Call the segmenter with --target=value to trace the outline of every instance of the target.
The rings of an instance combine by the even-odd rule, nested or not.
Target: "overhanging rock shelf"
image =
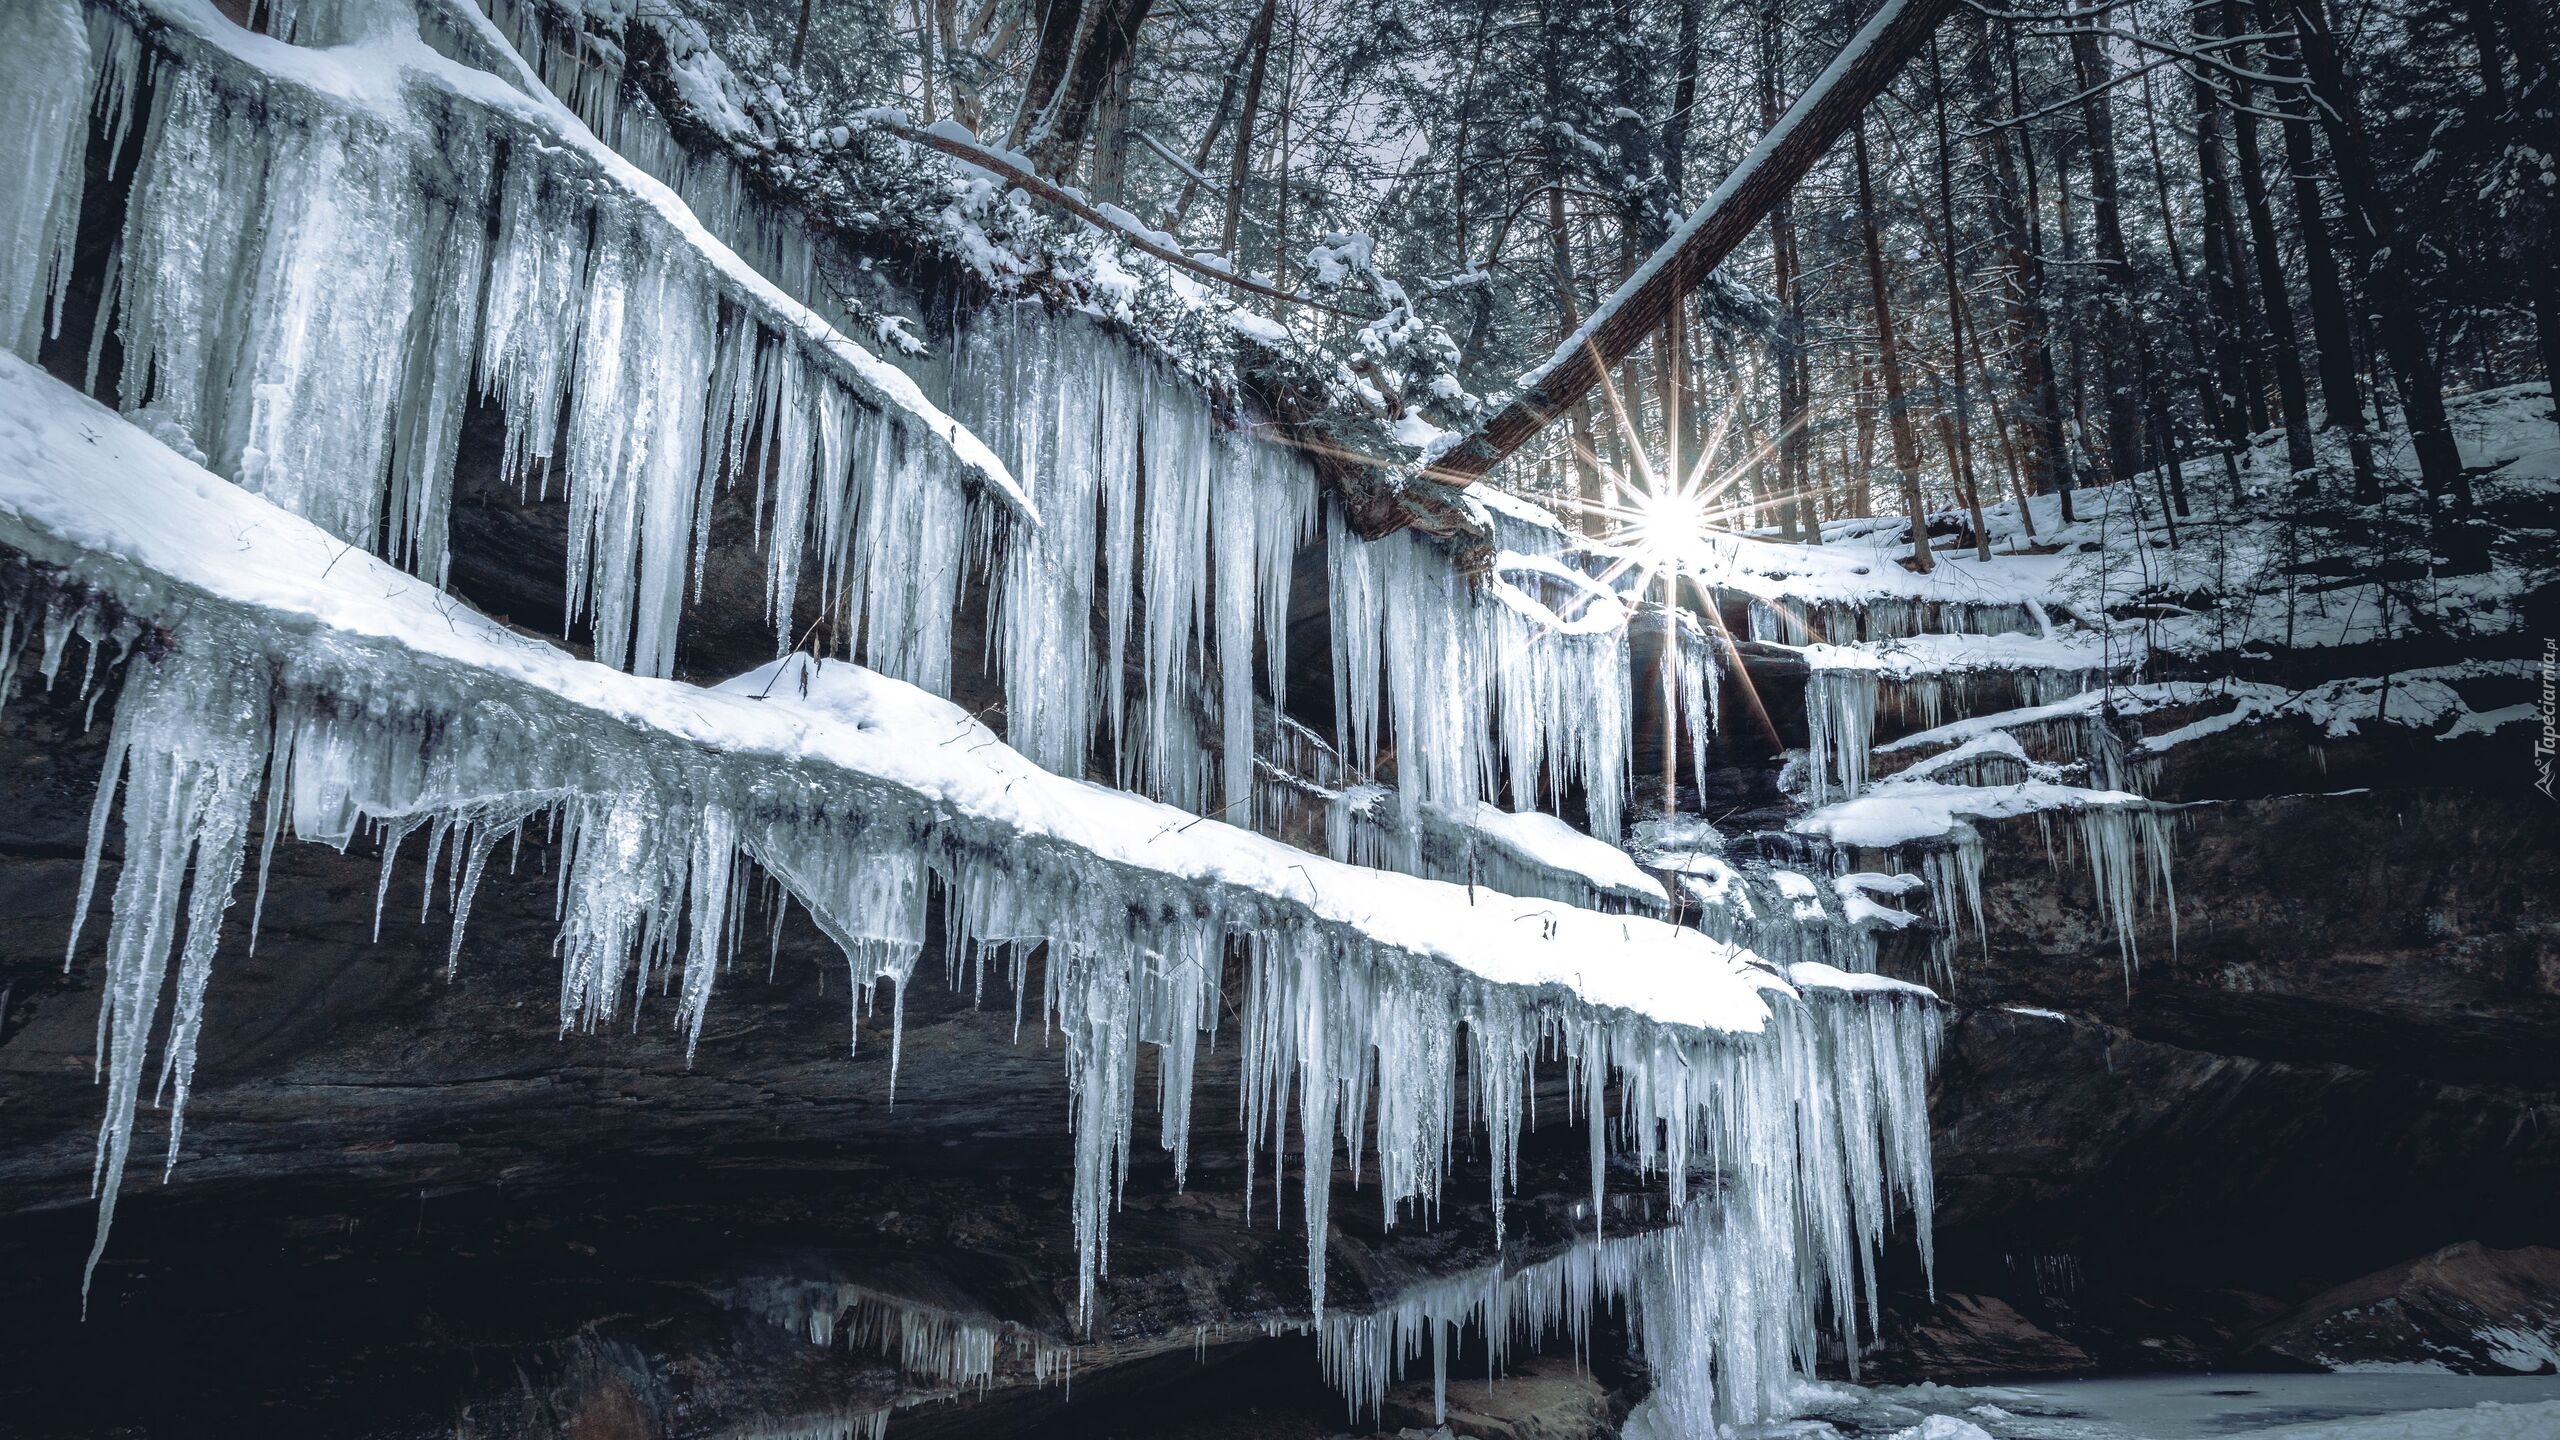
[[[415,835],[462,919],[498,850],[530,824],[559,834],[561,1024],[595,1028],[661,985],[695,1033],[733,945],[747,875],[776,881],[843,949],[858,989],[896,1007],[938,917],[948,964],[998,971],[1062,1039],[1075,1140],[1073,1230],[1088,1317],[1131,1142],[1140,1045],[1158,1050],[1168,1151],[1187,1145],[1190,1064],[1237,992],[1247,1138],[1276,1156],[1293,1109],[1310,1174],[1348,1158],[1392,1218],[1427,1219],[1465,1131],[1494,1154],[1496,1224],[1538,1062],[1561,1061],[1590,1135],[1595,1223],[1613,1151],[1656,1177],[1679,1226],[1606,1262],[1641,1314],[1660,1407],[1685,1423],[1771,1413],[1827,1333],[1854,1341],[1893,1211],[1929,1212],[1923,1087],[1938,1020],[1927,991],[1808,963],[1780,971],[1683,926],[1331,862],[1202,815],[1252,816],[1258,734],[1275,718],[1290,568],[1311,534],[1326,534],[1338,733],[1353,772],[1395,761],[1399,835],[1446,815],[1534,857],[1561,847],[1484,804],[1582,796],[1593,831],[1614,834],[1627,763],[1629,671],[1615,605],[1564,574],[1549,531],[1515,526],[1482,587],[1424,539],[1352,540],[1300,461],[1230,431],[1199,391],[1072,318],[986,311],[921,388],[774,285],[520,74],[484,16],[444,4],[310,7],[288,46],[187,1],[46,3],[4,22],[23,54],[4,102],[45,148],[0,204],[30,223],[0,276],[15,348],[51,360],[76,254],[105,226],[119,366],[71,365],[124,419],[15,359],[0,363],[0,536],[26,574],[7,624],[50,685],[76,636],[118,689],[88,875],[122,809],[102,1033],[101,1248],[140,1106],[166,1098],[173,1164],[205,998],[218,988],[224,911],[253,847],[381,833],[387,875]],[[443,592],[457,417],[482,394],[503,413],[508,476],[537,492],[556,470],[570,498],[568,624],[586,623],[601,665],[491,623]],[[716,691],[668,680],[717,495],[748,486],[767,545],[767,607],[786,648],[807,558],[864,667],[797,659]],[[974,574],[988,582],[1009,745],[949,701],[954,617]],[[1401,1322],[1328,1348],[1356,1398],[1419,1343]],[[1326,1184],[1302,1186],[1311,1323],[1325,1325]],[[1186,809],[1081,780],[1101,772]],[[152,1096],[149,1040],[170,1015]],[[1649,881],[1595,869],[1640,902]]]

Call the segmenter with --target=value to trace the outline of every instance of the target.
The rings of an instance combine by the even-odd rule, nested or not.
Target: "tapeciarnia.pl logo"
[[[2554,769],[2555,751],[2560,751],[2560,731],[2555,728],[2560,719],[2560,708],[2556,708],[2555,700],[2560,697],[2560,641],[2545,639],[2540,663],[2539,728],[2534,750],[2537,788],[2548,798],[2559,798],[2554,796]]]

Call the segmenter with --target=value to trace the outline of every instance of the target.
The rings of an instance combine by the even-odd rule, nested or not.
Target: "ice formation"
[[[1047,769],[1080,774],[1098,743],[1115,780],[1189,809],[1248,824],[1253,816],[1257,660],[1277,709],[1285,676],[1288,591],[1298,550],[1314,535],[1317,490],[1311,467],[1290,452],[1222,427],[1199,388],[1084,321],[1024,301],[975,314],[923,370],[923,382],[993,444],[1044,506],[1039,536],[1018,540],[997,587],[1009,741]],[[1135,716],[1119,678],[1130,659],[1139,664]],[[1099,655],[1089,622],[1098,608],[1107,621]]]
[[[1806,693],[1808,748],[1806,772],[1808,802],[1816,806],[1860,794],[1867,786],[1879,726],[1940,727],[1950,709],[1966,714],[2052,704],[2083,693],[2109,669],[2102,648],[2084,641],[2060,638],[1993,637],[1987,641],[1962,636],[1926,635],[1869,648],[1817,644],[1805,648],[1811,667]]]
[[[1857,1354],[1860,1316],[1876,1313],[1876,1258],[1895,1203],[1924,1218],[1931,1208],[1924,1074],[1936,1036],[1902,1000],[1876,1004],[1876,997],[1910,995],[1910,987],[1807,965],[1790,971],[1813,1003],[1784,1013],[1795,1042],[1733,1056],[1712,1075],[1692,1079],[1726,1095],[1713,1112],[1716,1131],[1691,1137],[1709,1153],[1751,1159],[1721,1167],[1715,1189],[1690,1200],[1675,1194],[1672,1224],[1630,1235],[1593,1234],[1547,1262],[1425,1283],[1378,1310],[1323,1316],[1317,1323],[1326,1375],[1349,1398],[1353,1420],[1376,1416],[1388,1385],[1427,1353],[1444,1409],[1447,1352],[1468,1328],[1483,1334],[1497,1368],[1509,1348],[1562,1334],[1583,1354],[1594,1307],[1625,1300],[1661,1400],[1683,1421],[1683,1434],[1718,1434],[1718,1424],[1782,1414],[1786,1389],[1828,1337]],[[1925,1263],[1929,1228],[1922,1217],[1917,1227]]]
[[[422,584],[209,475],[15,361],[0,359],[0,435],[25,462],[0,475],[0,540],[132,606],[174,640],[126,666],[111,745],[128,857],[109,929],[110,1004],[100,1050],[112,1097],[101,1143],[101,1201],[118,1189],[154,1017],[173,954],[179,979],[163,1062],[176,1128],[220,918],[261,797],[271,832],[344,846],[370,821],[396,864],[398,836],[426,831],[425,862],[449,876],[458,930],[494,847],[540,816],[559,826],[563,1025],[598,1026],[672,987],[676,1023],[695,1030],[729,944],[742,861],[778,882],[844,950],[861,989],[901,990],[922,951],[928,908],[943,907],[955,967],[996,967],[1037,988],[1044,1020],[1064,1040],[1076,1139],[1075,1220],[1087,1306],[1107,1260],[1107,1218],[1130,1154],[1136,1047],[1163,1052],[1165,1147],[1179,1159],[1187,1142],[1189,1058],[1216,1017],[1217,979],[1235,967],[1248,1132],[1283,1184],[1282,1121],[1292,1107],[1304,1163],[1325,1174],[1342,1152],[1390,1218],[1429,1212],[1464,1124],[1483,1127],[1499,1202],[1527,1113],[1532,1061],[1561,1061],[1584,1108],[1618,1088],[1617,1110],[1593,1130],[1595,1201],[1611,1148],[1630,1154],[1679,1206],[1712,1174],[1717,1193],[1750,1190],[1803,1241],[1804,1293],[1837,1299],[1860,1263],[1839,1238],[1880,1236],[1888,1186],[1925,1187],[1919,1110],[1876,1095],[1917,1095],[1937,1020],[1925,991],[1865,990],[1810,966],[1783,980],[1689,930],[1336,865],[1214,822],[1036,770],[944,700],[858,667],[792,658],[721,693],[612,673],[480,620]],[[7,622],[59,665],[72,635],[115,645],[125,629],[52,603]],[[1303,1186],[1313,1307],[1322,1308],[1326,1185]],[[1825,1045],[1878,1056],[1870,1074],[1815,1058]],[[1723,1403],[1749,1410],[1765,1400],[1727,1383]],[[207,533],[239,536],[239,550],[208,553]],[[114,802],[105,800],[92,833],[102,849]],[[1189,843],[1155,846],[1179,824]]]
[[[25,158],[0,173],[0,341],[26,360],[55,342],[91,168],[132,176],[106,288],[121,369],[87,376],[131,427],[1,356],[0,541],[81,585],[0,612],[2,665],[35,633],[49,684],[76,638],[123,670],[82,884],[83,913],[121,815],[98,1051],[107,1100],[93,1175],[105,1247],[160,1012],[170,1014],[155,1080],[174,1163],[225,911],[255,845],[252,944],[275,843],[378,841],[386,882],[411,839],[454,910],[449,965],[498,849],[536,830],[556,847],[563,1030],[630,1020],[658,992],[692,1047],[761,875],[844,951],[857,1007],[888,1003],[893,1094],[903,999],[938,908],[954,973],[997,972],[1061,1042],[1070,1095],[1080,1322],[1091,1323],[1132,1148],[1140,1046],[1157,1048],[1161,1145],[1184,1172],[1195,1056],[1239,995],[1243,1126],[1278,1207],[1297,1169],[1312,1324],[1355,1406],[1455,1325],[1553,1330],[1601,1294],[1631,1296],[1670,1407],[1729,1420],[1769,1414],[1829,1331],[1853,1342],[1897,1204],[1928,1234],[1925,1080],[1938,1029],[1927,992],[1806,962],[1781,969],[1652,915],[1669,897],[1614,850],[1629,785],[1629,609],[1525,508],[1495,508],[1485,570],[1409,533],[1370,543],[1320,519],[1313,470],[1183,380],[1079,319],[1013,306],[972,314],[913,378],[860,349],[816,293],[813,239],[623,101],[613,57],[513,0],[301,0],[245,33],[199,0],[28,0],[0,18],[17,58],[0,103]],[[439,593],[462,419],[475,402],[500,412],[508,477],[568,502],[568,612],[606,666],[666,675],[721,491],[750,485],[778,649],[792,649],[807,590],[862,667],[789,657],[716,692],[610,673],[488,623]],[[1435,1213],[1452,1158],[1481,1126],[1498,1231],[1538,1064],[1561,1065],[1591,1136],[1594,1227],[1613,1150],[1659,1181],[1679,1225],[1658,1236],[1600,1238],[1547,1268],[1416,1295],[1364,1317],[1328,1310],[1324,1242],[1337,1156],[1392,1222]],[[1249,836],[1301,767],[1280,710],[1290,583],[1303,548],[1327,546],[1342,754],[1323,799],[1336,853],[1445,874],[1445,883],[1345,866]],[[995,1333],[965,1317],[829,1290],[803,1316],[955,1384],[987,1383]],[[953,615],[974,574],[989,584],[1010,746],[948,704]],[[1677,663],[1661,673],[1702,771],[1721,655],[1700,627],[1674,616]],[[1382,768],[1394,777],[1392,831],[1357,828]],[[1596,839],[1566,840],[1550,814],[1578,795]]]
[[[1985,850],[1979,824],[2033,816],[2056,869],[2076,855],[2090,867],[2095,919],[2112,934],[2128,975],[2139,960],[2135,928],[2146,905],[2164,915],[2174,951],[2177,929],[2173,864],[2175,810],[2130,792],[2083,788],[2040,778],[2002,785],[1957,785],[1906,774],[1888,777],[1859,798],[1835,803],[1792,822],[1792,831],[1858,852],[1882,852],[1892,870],[1903,855],[1915,858],[1940,927],[1936,958],[1941,974],[1951,974],[1960,918],[1970,920],[1982,945],[1989,944],[1982,897]],[[2069,828],[2057,826],[2057,816],[2069,816]]]
[[[28,359],[59,316],[89,146],[140,157],[116,241],[108,305],[124,355],[120,375],[89,378],[179,450],[335,534],[441,579],[460,417],[476,392],[504,410],[510,471],[534,490],[558,475],[571,506],[568,622],[590,624],[599,658],[649,674],[667,673],[687,576],[706,542],[712,491],[751,470],[770,488],[772,592],[786,631],[802,539],[820,542],[832,568],[923,540],[951,552],[922,556],[905,606],[872,597],[873,664],[928,683],[946,661],[903,637],[956,575],[968,489],[1022,503],[1005,467],[909,380],[784,293],[710,235],[679,199],[603,146],[572,117],[419,43],[420,14],[391,3],[342,5],[333,27],[365,42],[319,52],[263,41],[193,0],[147,0],[137,14],[68,0],[29,0],[9,21],[23,44],[6,102],[35,144],[34,163],[0,172],[0,209],[20,230],[0,277],[0,332]],[[459,5],[424,11],[447,44],[487,21]]]
[[[1746,609],[1747,633],[1752,640],[1800,646],[1818,641],[1842,645],[1906,639],[1926,634],[2038,634],[2050,632],[2050,623],[2041,604],[2031,601],[1977,601],[1919,598],[1879,594],[1810,600],[1752,595]]]
[[[983,1391],[992,1385],[1001,1358],[1029,1371],[1037,1384],[1066,1381],[1072,1369],[1073,1348],[1017,1325],[912,1301],[878,1289],[848,1282],[774,1278],[741,1286],[727,1301],[823,1346],[838,1344],[871,1350],[898,1363],[902,1373],[913,1378]]]
[[[1463,808],[1498,794],[1505,779],[1521,809],[1555,802],[1578,780],[1584,789],[1590,832],[1606,840],[1617,837],[1627,781],[1628,724],[1632,703],[1621,602],[1569,567],[1546,557],[1513,553],[1499,557],[1489,598],[1470,595],[1470,581],[1437,549],[1407,531],[1364,544],[1336,514],[1329,537],[1337,728],[1351,766],[1374,775],[1384,754],[1393,753],[1401,820],[1409,829],[1422,807]],[[1573,598],[1557,609],[1508,578],[1514,572],[1560,581]]]

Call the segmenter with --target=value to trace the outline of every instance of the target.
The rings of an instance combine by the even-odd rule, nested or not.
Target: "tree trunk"
[[[1850,513],[1859,518],[1873,518],[1872,475],[1875,457],[1876,420],[1874,376],[1872,366],[1862,365],[1855,400],[1856,451],[1850,475]]]
[[[2295,476],[2297,493],[2308,494],[2317,489],[2316,460],[2308,418],[2306,386],[2288,284],[2283,274],[2272,214],[2264,179],[2264,165],[2258,138],[2258,124],[2246,82],[2234,79],[2233,131],[2239,159],[2241,187],[2276,380],[2290,466]],[[2238,34],[2243,28],[2237,0],[2225,0],[2222,13],[2224,33]]]
[[[1894,445],[1895,461],[1912,530],[1912,567],[1925,574],[1934,568],[1919,470],[1918,442],[1901,381],[1886,271],[1873,199],[1867,143],[1862,120],[1852,125],[1854,157],[1862,237],[1877,336],[1878,368],[1882,378],[1884,401]]]
[[[1665,245],[1594,312],[1588,336],[1561,344],[1550,361],[1531,372],[1517,397],[1446,454],[1430,473],[1445,484],[1464,484],[1483,474],[1600,383],[1601,373],[1657,333],[1663,310],[1691,290],[1762,223],[1770,206],[1786,195],[1893,76],[1954,4],[1954,0],[1884,0],[1822,76],[1795,99],[1777,124]]]
[[[2022,186],[2009,131],[1991,126],[1993,83],[1989,34],[1985,33],[1972,58],[1972,88],[1976,96],[1975,145],[1991,162],[1994,184],[1987,198],[1993,248],[2004,276],[2002,294],[2007,345],[2017,394],[2015,450],[2028,494],[2045,494],[2067,485],[2051,352],[2042,299],[2043,275],[2029,220],[2029,194]]]
[[[1959,485],[1971,510],[1976,533],[1978,559],[1989,561],[1991,552],[1972,463],[1971,434],[1972,423],[1964,342],[1962,287],[1956,256],[1957,242],[1954,217],[1951,148],[1947,118],[1946,88],[1937,36],[1930,40],[1930,67],[1934,102],[1937,176],[1941,219],[1941,257],[1947,300],[1947,320],[1955,408],[1954,441],[1948,448]]]
[[[1124,56],[1109,77],[1097,116],[1089,193],[1099,202],[1118,204],[1124,199],[1128,139],[1126,123],[1134,56]]]
[[[1230,165],[1229,184],[1221,230],[1220,251],[1240,272],[1242,268],[1238,253],[1241,209],[1250,172],[1252,140],[1266,77],[1277,0],[1263,0],[1246,42],[1251,57]]]
[[[1703,0],[1680,0],[1673,60],[1674,86],[1670,110],[1663,122],[1661,136],[1662,170],[1674,205],[1685,206],[1685,155],[1697,93]]]
[[[2212,404],[2208,407],[2225,454],[2234,457],[2248,448],[2248,369],[2245,359],[2249,321],[2230,242],[2234,225],[2221,126],[2222,106],[2210,80],[2200,68],[2192,76],[2202,220],[2202,244],[2209,315],[2213,322],[2214,383]]]
[[[2560,155],[2560,61],[2556,61],[2540,0],[2503,0],[2504,28],[2518,60],[2519,87],[2512,104],[2525,121],[2525,137],[2545,155]],[[2538,218],[2527,221],[2523,232],[2536,243],[2520,260],[2527,268],[2541,361],[2554,401],[2554,418],[2560,420],[2560,204],[2546,191]]]
[[[1166,211],[1160,227],[1168,232],[1177,232],[1203,182],[1195,176],[1206,173],[1206,167],[1234,109],[1239,89],[1256,50],[1251,28],[1247,37],[1227,67],[1209,124],[1203,132],[1191,160],[1192,175],[1186,175],[1173,205]]]
[[[1804,348],[1805,320],[1791,199],[1772,206],[1769,219],[1778,332],[1775,345],[1779,415],[1778,454],[1779,488],[1791,513],[1795,513],[1809,539],[1819,544],[1820,530],[1805,492],[1808,480],[1804,430],[1810,389]],[[1763,10],[1759,47],[1760,97],[1764,131],[1774,124],[1779,113],[1778,96],[1783,83],[1780,17],[1775,4]]]
[[[1025,110],[1017,115],[1016,128],[1023,135],[1014,148],[1024,149],[1035,170],[1050,177],[1072,176],[1114,72],[1132,57],[1137,36],[1153,0],[1097,0],[1081,16],[1067,50],[1067,59],[1037,112],[1030,109],[1031,91],[1026,89]],[[1040,53],[1048,54],[1050,38],[1044,24]]]
[[[2275,86],[2275,108],[2296,118],[2281,126],[2286,154],[2286,168],[2312,321],[2315,367],[2322,392],[2323,428],[2343,433],[2348,445],[2356,501],[2367,504],[2378,502],[2381,493],[2368,430],[2363,391],[2357,377],[2351,313],[2319,183],[2308,102],[2298,85]],[[2303,74],[2297,46],[2278,41],[2268,45],[2263,62],[2271,75],[2287,80]],[[2272,33],[2289,23],[2283,0],[2258,0],[2257,17],[2261,29]]]
[[[2083,95],[2081,106],[2088,147],[2092,217],[2100,270],[2106,278],[2106,342],[2100,345],[2102,382],[2106,392],[2107,453],[2112,477],[2121,482],[2142,468],[2140,377],[2149,367],[2141,363],[2147,343],[2134,303],[2134,280],[2123,235],[2111,97],[2107,88],[2113,78],[2113,64],[2091,34],[2079,33],[2070,37],[2071,52]],[[2101,11],[2076,13],[2082,31],[2100,23]]]
[[[2407,426],[2426,490],[2432,497],[2451,497],[2464,512],[2470,510],[2470,487],[2445,413],[2441,378],[2416,306],[2415,243],[2402,232],[2398,217],[2375,176],[2358,100],[2344,70],[2320,0],[2289,0],[2303,59],[2317,97],[2326,103],[2318,109],[2351,218],[2349,233],[2363,260],[2378,337],[2399,387]]]
[[[1019,150],[1033,137],[1036,128],[1053,102],[1083,37],[1084,0],[1045,0],[1040,6],[1040,21],[1030,69],[1007,136],[1007,147]]]

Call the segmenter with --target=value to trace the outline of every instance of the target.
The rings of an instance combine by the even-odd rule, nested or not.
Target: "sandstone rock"
[[[2560,1250],[2536,1246],[2502,1250],[2464,1241],[2325,1291],[2258,1336],[2259,1347],[2267,1353],[2330,1368],[2416,1364],[2470,1374],[2550,1374],[2560,1369]]]
[[[1987,1295],[1948,1294],[1929,1319],[1897,1339],[1910,1371],[1945,1380],[2012,1376],[2084,1373],[2097,1368],[2093,1358],[2077,1345],[2034,1324],[2002,1298]]]

